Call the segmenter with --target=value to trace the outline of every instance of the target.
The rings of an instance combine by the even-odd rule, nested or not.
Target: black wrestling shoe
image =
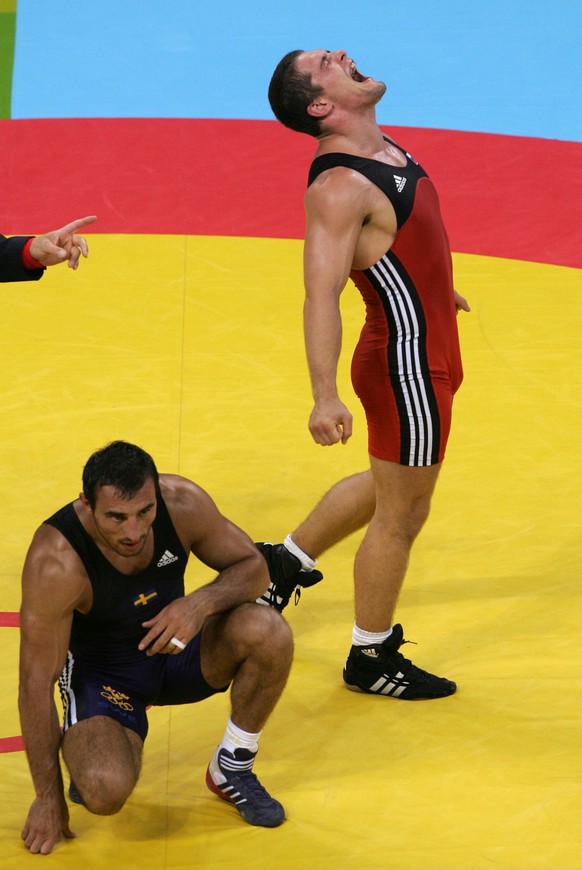
[[[456,691],[456,684],[448,679],[438,677],[420,669],[398,652],[399,647],[404,643],[402,626],[398,624],[393,627],[392,634],[382,644],[366,646],[352,646],[343,673],[343,679],[348,689],[365,693],[384,695],[404,700],[434,699],[451,695]]]
[[[71,780],[68,792],[69,797],[72,802],[82,805],[84,805],[84,802],[80,794],[77,789],[72,780]]]
[[[295,593],[295,605],[299,602],[301,595],[301,589],[310,587],[323,580],[323,575],[319,570],[306,571],[302,568],[300,560],[294,555],[282,544],[274,544],[262,542],[255,544],[266,560],[270,576],[270,583],[268,588],[261,598],[257,599],[257,603],[273,607],[281,613],[287,605],[293,592]]]
[[[218,748],[212,758],[206,772],[206,784],[211,791],[223,799],[233,804],[245,821],[255,826],[274,827],[279,826],[285,819],[285,812],[283,807],[276,799],[272,798],[252,771],[255,753],[243,748],[237,748],[233,754],[224,748]]]

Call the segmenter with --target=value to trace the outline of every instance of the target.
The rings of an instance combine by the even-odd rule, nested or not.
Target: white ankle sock
[[[237,748],[242,748],[247,749],[254,753],[258,752],[258,742],[262,732],[254,733],[246,732],[234,724],[229,717],[223,739],[220,745],[221,748],[225,748],[233,754]]]
[[[288,534],[284,541],[284,547],[300,560],[303,570],[310,572],[315,568],[316,561],[307,555],[302,549],[298,547],[292,539],[291,534]]]
[[[373,632],[369,632],[359,628],[355,622],[354,624],[352,634],[352,644],[356,646],[365,646],[381,644],[385,640],[392,634],[392,626],[387,631],[375,633]]]

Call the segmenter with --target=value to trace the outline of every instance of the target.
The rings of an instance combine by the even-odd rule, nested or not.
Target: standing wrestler
[[[277,612],[252,603],[268,584],[265,561],[245,533],[221,515],[209,495],[191,481],[175,475],[158,475],[153,459],[139,447],[118,440],[92,455],[84,468],[82,494],[39,526],[24,565],[21,616],[21,654],[19,705],[23,737],[36,794],[21,835],[30,852],[48,854],[60,836],[72,836],[59,759],[60,747],[71,778],[69,797],[96,814],[118,813],[135,787],[140,771],[143,745],[148,729],[146,706],[192,703],[231,688],[231,713],[223,739],[211,760],[205,777],[209,789],[234,805],[249,824],[273,827],[284,821],[284,808],[266,792],[252,771],[261,731],[284,687],[292,660],[292,640],[288,626]],[[190,552],[219,573],[213,581],[185,596],[184,573]],[[53,694],[57,679],[64,708],[64,725],[62,739]]]
[[[304,308],[305,345],[315,403],[308,424],[314,440],[321,445],[345,444],[352,434],[352,416],[338,395],[336,378],[342,338],[339,298],[350,276],[362,294],[366,309],[366,321],[353,357],[352,380],[366,414],[371,469],[337,483],[283,545],[260,545],[269,563],[271,577],[279,576],[263,600],[282,608],[297,577],[292,571],[300,564],[305,571],[303,585],[311,585],[309,573],[317,556],[342,538],[367,524],[366,533],[355,559],[355,619],[351,647],[343,674],[347,688],[406,699],[437,698],[455,693],[456,683],[419,669],[397,652],[403,641],[403,628],[392,621],[413,543],[428,516],[431,499],[449,435],[453,396],[463,379],[455,310],[470,310],[465,300],[454,292],[450,249],[434,186],[415,160],[378,129],[374,108],[387,89],[382,82],[362,75],[344,51],[315,50],[290,52],[280,62],[270,82],[269,99],[276,118],[291,129],[314,136],[319,141],[304,197],[307,219],[304,252],[305,303]]]

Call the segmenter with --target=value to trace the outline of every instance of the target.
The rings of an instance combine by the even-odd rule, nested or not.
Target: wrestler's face
[[[153,480],[149,477],[141,489],[131,498],[124,497],[113,486],[102,486],[96,492],[95,504],[93,508],[83,499],[84,506],[91,513],[100,541],[120,556],[131,557],[139,555],[144,549],[156,515],[156,492]]]
[[[297,71],[310,74],[313,84],[323,88],[323,96],[334,103],[355,107],[362,104],[375,105],[387,90],[384,83],[363,75],[358,71],[355,63],[343,49],[332,51],[320,49],[304,52],[297,57],[295,64]]]

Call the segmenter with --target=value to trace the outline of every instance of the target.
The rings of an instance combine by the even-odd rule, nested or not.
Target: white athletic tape
[[[172,637],[170,641],[170,643],[171,643],[178,647],[179,649],[184,650],[186,646],[186,644],[182,642],[182,641],[175,637]]]

